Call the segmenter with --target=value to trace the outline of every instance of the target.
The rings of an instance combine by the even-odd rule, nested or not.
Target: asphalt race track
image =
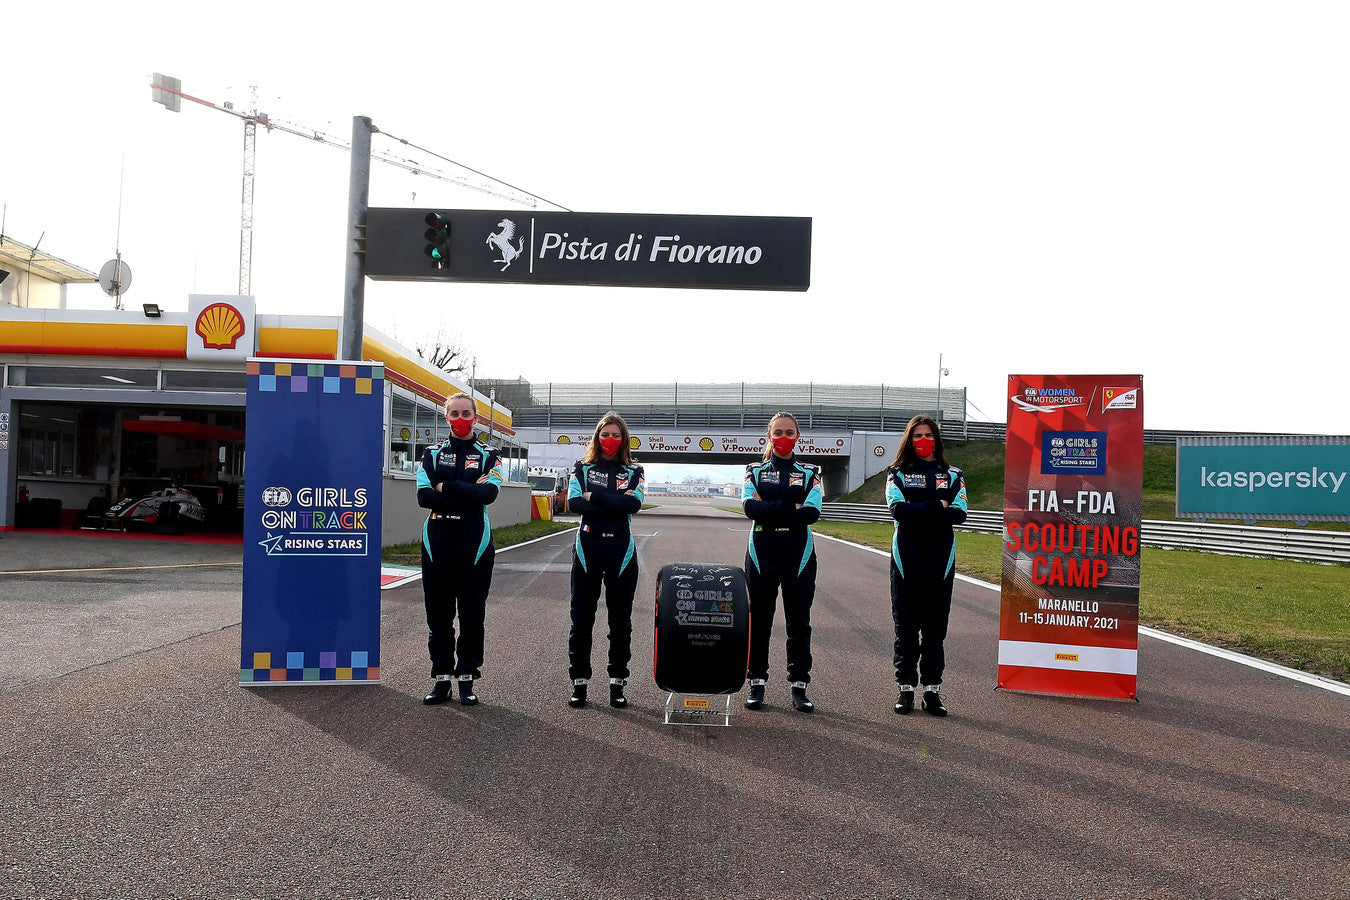
[[[0,575],[4,641],[0,646],[0,895],[8,897],[1177,897],[1350,897],[1350,698],[1146,637],[1140,643],[1140,703],[1073,699],[995,691],[998,593],[958,581],[948,644],[948,719],[895,715],[886,558],[836,542],[818,540],[820,572],[814,612],[813,716],[792,712],[783,678],[781,614],[776,624],[768,707],[757,714],[737,709],[730,729],[662,725],[663,696],[651,681],[653,575],[668,561],[743,563],[745,520],[687,508],[645,512],[633,520],[641,567],[629,710],[597,706],[569,709],[565,659],[571,532],[499,553],[487,618],[487,654],[478,707],[420,705],[429,683],[420,583],[384,592],[381,686],[239,688],[239,549],[9,536],[0,541],[0,571],[87,570]],[[594,662],[604,672],[604,613],[598,617]],[[187,563],[196,568],[114,568]]]

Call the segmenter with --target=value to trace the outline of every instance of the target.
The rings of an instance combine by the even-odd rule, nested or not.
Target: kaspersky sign
[[[1196,519],[1225,518],[1250,519],[1256,518],[1319,521],[1350,521],[1350,437],[1224,437],[1179,439],[1177,450],[1177,517]]]

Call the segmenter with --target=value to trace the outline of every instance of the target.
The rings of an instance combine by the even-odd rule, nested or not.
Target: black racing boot
[[[569,706],[576,708],[584,707],[587,703],[587,691],[588,679],[574,679],[572,696],[568,700]]]
[[[460,675],[458,680],[460,704],[467,706],[477,705],[479,701],[473,689],[473,682],[474,680],[472,675]]]
[[[925,711],[932,715],[942,717],[948,714],[939,692],[939,686],[934,685],[932,686],[924,686],[922,702],[922,706]]]
[[[450,699],[453,682],[448,678],[437,678],[434,682],[431,692],[423,698],[424,705],[438,705],[446,702]]]
[[[902,687],[895,702],[894,710],[895,714],[908,715],[914,710],[915,692],[912,687],[908,688]]]
[[[619,678],[610,678],[610,689],[609,703],[611,707],[622,709],[629,705],[624,693],[624,688],[627,680]]]
[[[791,695],[794,708],[799,712],[808,713],[813,712],[814,706],[806,694],[807,682],[793,682],[791,686]]]
[[[766,679],[751,679],[748,695],[745,701],[745,708],[752,710],[759,710],[764,707]]]

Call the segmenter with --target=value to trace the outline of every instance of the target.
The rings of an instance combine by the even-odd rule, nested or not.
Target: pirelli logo
[[[683,702],[685,708],[694,709],[705,709],[709,708],[709,700],[705,698],[685,698]]]
[[[1054,657],[1055,661],[1079,662],[1079,654],[1075,653],[1055,652]]]

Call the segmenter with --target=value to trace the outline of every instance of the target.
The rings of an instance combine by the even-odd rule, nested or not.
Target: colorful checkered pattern
[[[380,673],[377,658],[373,666],[369,651],[326,651],[316,652],[287,651],[278,653],[256,652],[246,654],[243,661],[252,665],[240,669],[240,684],[264,682],[323,682],[378,681]]]
[[[307,363],[251,361],[247,363],[247,374],[251,381],[256,377],[258,390],[268,392],[306,393],[311,392],[361,394],[369,394],[377,389],[376,382],[384,381],[384,366],[329,363]]]

